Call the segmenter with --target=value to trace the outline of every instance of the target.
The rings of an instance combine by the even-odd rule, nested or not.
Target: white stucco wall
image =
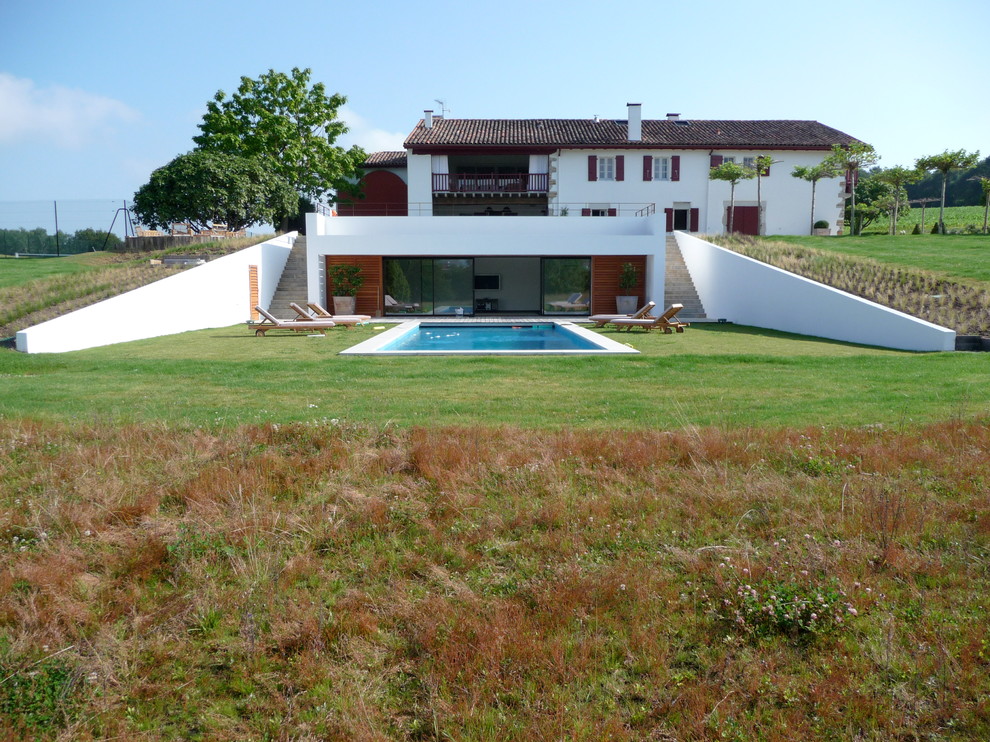
[[[709,317],[726,319],[734,323],[855,343],[915,351],[942,351],[955,350],[955,332],[760,262],[682,232],[676,232],[675,236],[700,298]]]
[[[322,302],[325,298],[324,255],[434,256],[554,256],[647,255],[646,295],[658,303],[662,302],[665,270],[665,237],[663,216],[570,219],[557,217],[527,218],[434,217],[416,219],[381,217],[328,217],[317,214],[307,214],[307,240],[308,300]]]
[[[214,327],[224,327],[249,320],[250,315],[249,266],[258,265],[259,299],[263,307],[270,304],[296,236],[293,232],[170,276],[159,281],[18,332],[16,336],[16,350],[30,353],[63,352]]]
[[[699,232],[718,234],[726,232],[725,213],[730,197],[729,183],[709,180],[711,154],[734,158],[741,165],[744,157],[768,154],[778,161],[761,181],[761,198],[765,206],[764,234],[806,234],[810,233],[811,184],[791,176],[794,166],[819,164],[828,153],[821,151],[663,150],[565,150],[556,157],[557,166],[556,205],[570,205],[570,216],[579,216],[582,205],[595,204],[610,205],[655,203],[658,214],[678,203],[689,203],[691,208],[699,208]],[[837,232],[842,214],[842,202],[839,195],[843,188],[843,178],[818,181],[815,218],[829,221],[833,235]],[[643,155],[662,157],[680,156],[680,181],[643,181]],[[588,155],[603,157],[624,156],[624,181],[588,181]],[[757,184],[755,179],[738,184],[735,196],[737,206],[757,206]]]
[[[431,216],[433,195],[432,188],[432,159],[430,155],[415,155],[410,152],[407,156],[408,212],[409,216]]]

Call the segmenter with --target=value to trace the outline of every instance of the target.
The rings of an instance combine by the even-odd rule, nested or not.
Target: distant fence
[[[126,210],[130,203],[124,199],[79,199],[73,200],[17,201],[0,201],[0,254],[49,254],[62,255],[101,249],[102,243],[108,233],[121,240],[134,232]],[[85,239],[72,239],[80,230],[86,230]]]

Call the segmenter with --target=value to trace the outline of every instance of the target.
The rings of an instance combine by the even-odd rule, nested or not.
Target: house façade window
[[[606,180],[610,181],[615,180],[615,157],[600,157],[598,159],[598,180]]]
[[[602,180],[609,181],[624,181],[624,155],[610,156],[605,156],[589,155],[588,160],[588,181]]]
[[[670,179],[670,157],[652,157],[652,179],[655,180],[666,181]]]

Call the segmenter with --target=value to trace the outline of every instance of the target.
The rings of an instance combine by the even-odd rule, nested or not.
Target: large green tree
[[[828,161],[823,162],[812,166],[795,166],[792,172],[792,176],[810,182],[812,187],[811,196],[811,218],[809,224],[809,234],[814,234],[816,194],[816,189],[818,180],[836,177],[837,173],[836,168]]]
[[[957,170],[962,170],[975,167],[979,161],[979,152],[969,153],[961,149],[954,151],[945,151],[940,154],[919,158],[916,162],[916,169],[923,171],[939,171],[942,176],[940,205],[938,229],[939,234],[945,234],[944,213],[946,194],[946,185],[950,172]]]
[[[311,69],[293,68],[290,74],[270,70],[256,79],[242,77],[238,91],[228,98],[221,89],[207,105],[207,111],[200,126],[201,134],[193,138],[199,149],[267,161],[269,169],[283,177],[299,194],[313,201],[318,201],[344,187],[352,189],[360,174],[358,167],[366,158],[365,152],[356,145],[346,150],[334,142],[349,130],[337,115],[346,98],[338,94],[328,94],[323,83],[310,83]]]
[[[731,234],[733,230],[734,214],[734,194],[735,188],[739,182],[754,178],[757,174],[755,170],[733,162],[725,162],[710,169],[709,179],[724,181],[730,183],[730,203],[727,224],[727,233]]]
[[[151,228],[165,227],[175,222],[189,222],[197,232],[218,223],[226,224],[228,230],[235,231],[256,223],[272,223],[296,211],[298,203],[298,195],[283,178],[270,170],[266,161],[219,153],[195,151],[177,157],[152,173],[150,180],[135,193],[133,208],[140,221]]]
[[[839,171],[847,171],[854,185],[850,192],[851,202],[851,212],[850,229],[854,235],[858,233],[856,218],[856,191],[855,184],[858,179],[858,171],[863,168],[869,168],[879,160],[879,156],[871,145],[861,142],[854,142],[848,145],[832,145],[832,151],[825,160]]]

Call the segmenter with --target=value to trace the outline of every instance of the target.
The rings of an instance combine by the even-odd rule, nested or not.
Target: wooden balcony
[[[510,173],[488,174],[445,174],[433,173],[432,180],[434,193],[473,193],[478,194],[535,193],[544,194],[548,192],[549,178],[548,173]]]

